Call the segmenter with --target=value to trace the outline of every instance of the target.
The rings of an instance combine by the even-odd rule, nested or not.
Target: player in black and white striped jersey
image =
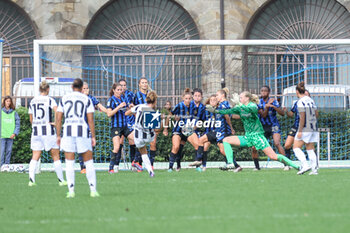
[[[315,148],[314,144],[319,141],[319,133],[317,129],[317,121],[318,113],[317,108],[313,100],[305,93],[305,89],[304,82],[302,82],[297,85],[296,89],[296,93],[299,99],[297,105],[298,110],[300,117],[298,131],[294,140],[293,150],[296,156],[302,163],[302,169],[296,174],[303,174],[311,169],[310,175],[318,175],[318,165],[317,156],[315,152]],[[311,164],[311,168],[306,160],[306,157],[304,153],[301,149],[305,143],[307,153]]]
[[[35,169],[40,158],[42,150],[49,151],[51,152],[51,155],[54,162],[54,167],[59,181],[59,185],[63,186],[67,184],[63,177],[63,173],[59,153],[59,147],[56,142],[56,131],[54,126],[53,113],[56,112],[57,105],[54,99],[48,96],[50,88],[48,83],[46,81],[42,81],[39,88],[40,96],[35,97],[31,100],[28,111],[30,120],[32,124],[31,147],[33,154],[32,158],[29,165],[29,186],[33,186],[36,185],[35,180]]]
[[[63,134],[62,139],[60,134],[57,135],[57,143],[65,153],[66,163],[66,175],[69,191],[67,194],[67,198],[73,198],[75,195],[74,189],[75,181],[74,167],[75,157],[75,153],[83,154],[82,155],[86,168],[86,176],[89,184],[91,197],[98,197],[99,195],[96,189],[96,174],[93,163],[93,158],[92,147],[96,145],[94,118],[94,106],[90,98],[82,93],[83,81],[77,77],[72,84],[73,92],[63,96],[60,102],[57,110],[56,125],[57,132],[61,132],[61,123],[64,114]]]
[[[144,123],[144,119],[143,115],[144,111],[154,111],[157,103],[157,94],[153,91],[147,93],[146,100],[146,104],[140,104],[128,110],[125,114],[126,115],[136,114],[133,135],[135,144],[141,154],[142,160],[146,169],[149,173],[150,177],[154,177],[154,172],[151,165],[148,154],[146,146],[154,140],[156,135],[154,129],[148,129],[144,128],[143,123]]]

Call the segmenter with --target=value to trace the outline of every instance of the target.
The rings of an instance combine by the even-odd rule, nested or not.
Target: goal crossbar
[[[165,46],[230,46],[259,46],[263,45],[268,46],[278,45],[282,46],[295,45],[343,45],[350,44],[350,39],[310,39],[288,40],[54,40],[51,39],[47,40],[33,40],[33,52],[34,74],[34,95],[39,96],[40,73],[40,45],[76,45],[85,46],[91,45],[99,46],[97,45],[114,46],[125,46],[146,45],[150,46],[154,45]]]

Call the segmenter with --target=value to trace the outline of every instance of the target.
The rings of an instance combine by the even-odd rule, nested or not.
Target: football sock
[[[313,171],[317,169],[317,157],[314,151],[315,150],[307,150],[307,152],[311,165],[311,167]]]
[[[232,145],[226,142],[223,142],[225,153],[227,159],[227,163],[230,164],[234,163],[233,162],[233,151],[231,146]]]
[[[182,157],[182,154],[184,146],[185,145],[180,144],[179,150],[178,153],[181,161]]]
[[[286,156],[289,160],[291,157],[291,149],[285,149]]]
[[[116,160],[117,159],[119,158],[119,162],[115,165],[119,165],[122,153],[123,148],[123,144],[120,144],[120,147],[116,156]]]
[[[82,171],[83,168],[84,170],[85,168],[84,162],[82,156],[82,155],[79,154],[79,158],[78,156],[80,166]]]
[[[197,152],[196,157],[196,161],[201,161],[203,159],[204,147],[203,146],[199,146]]]
[[[153,166],[155,158],[156,152],[155,150],[150,150],[150,161],[152,166]]]
[[[120,161],[121,157],[121,150],[119,149],[118,153],[116,153],[112,152],[116,155],[114,155],[116,159],[115,161],[115,165],[119,166]]]
[[[294,150],[293,148],[293,151],[295,155],[302,164],[302,166],[306,166],[307,164],[306,157],[303,151],[299,148],[295,148]]]
[[[277,160],[281,162],[286,165],[290,166],[296,169],[299,169],[299,166],[297,165],[292,161],[283,155],[279,154],[277,154]]]
[[[172,169],[175,161],[175,154],[171,152],[170,154],[169,161],[169,169]]]
[[[34,184],[35,182],[35,172],[36,166],[38,161],[32,159],[30,162],[29,167],[29,178]]]
[[[113,170],[114,168],[116,157],[116,153],[112,152],[111,151],[110,161],[109,170]]]
[[[142,164],[142,159],[141,154],[137,149],[135,153],[135,159],[137,163],[138,161],[141,166]]]
[[[131,161],[137,162],[135,157],[136,147],[135,145],[130,145],[130,157]]]
[[[259,160],[256,158],[253,159],[254,163],[256,169],[260,170]]]
[[[62,166],[62,164],[60,160],[56,160],[55,162],[54,160],[54,168],[57,176],[60,182],[64,181]]]
[[[202,166],[205,167],[206,167],[207,159],[207,155],[208,151],[204,151],[203,153]]]
[[[66,164],[66,175],[67,183],[69,191],[70,192],[74,192],[75,179],[74,164],[75,161],[73,160],[69,160],[67,159],[65,160]]]
[[[144,165],[144,166],[147,170],[149,174],[152,170],[153,172],[152,168],[151,163],[147,154],[143,154],[141,155]]]
[[[86,177],[88,181],[91,193],[92,192],[96,192],[96,174],[92,158],[91,160],[85,161],[86,171]]]

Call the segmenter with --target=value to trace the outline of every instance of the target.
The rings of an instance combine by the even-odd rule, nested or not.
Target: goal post
[[[34,40],[33,62],[34,70],[34,95],[39,95],[40,77],[81,78],[89,83],[90,91],[105,104],[109,94],[109,90],[115,80],[126,79],[130,90],[135,91],[139,88],[137,82],[141,77],[146,77],[159,96],[159,107],[163,106],[166,100],[170,100],[173,106],[181,101],[181,94],[185,87],[193,88],[198,87],[203,89],[204,100],[221,88],[221,80],[224,76],[226,85],[231,93],[247,90],[258,95],[261,86],[266,85],[271,86],[271,94],[289,109],[295,97],[295,85],[302,80],[309,86],[314,86],[311,94],[315,101],[320,103],[320,108],[323,112],[319,127],[329,130],[321,133],[318,149],[321,162],[332,161],[347,161],[350,157],[350,143],[347,136],[350,130],[344,130],[350,128],[349,118],[350,70],[350,39],[307,39],[305,40]],[[286,132],[292,124],[293,119],[283,117],[280,122],[282,130],[282,142],[286,137]],[[103,143],[96,151],[101,157],[101,162],[107,161],[103,154],[109,154],[110,143]],[[104,126],[96,130],[101,134],[109,129],[103,114],[98,114],[97,118]],[[246,150],[236,150],[238,159],[251,160]],[[342,112],[336,115],[332,109],[328,109],[327,104]],[[332,92],[317,88],[321,85],[329,87]],[[107,142],[110,136],[101,136],[101,140]],[[221,49],[223,45],[225,52],[225,56],[221,57]],[[225,59],[225,67],[221,66],[221,59]],[[236,133],[245,133],[240,128]],[[329,121],[324,119],[331,117]]]

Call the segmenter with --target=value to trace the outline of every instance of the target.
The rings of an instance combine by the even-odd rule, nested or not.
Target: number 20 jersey
[[[85,95],[79,92],[73,92],[63,96],[58,106],[57,112],[63,112],[64,118],[63,133],[63,137],[80,137],[89,138],[89,127],[87,121],[87,113],[94,113],[94,107],[92,102],[87,95]]]
[[[57,106],[56,101],[52,98],[48,96],[37,96],[31,100],[28,111],[28,113],[32,115],[33,116],[32,127],[32,135],[35,136],[45,136],[54,135],[56,134],[54,126],[50,124],[53,120],[53,109]]]

